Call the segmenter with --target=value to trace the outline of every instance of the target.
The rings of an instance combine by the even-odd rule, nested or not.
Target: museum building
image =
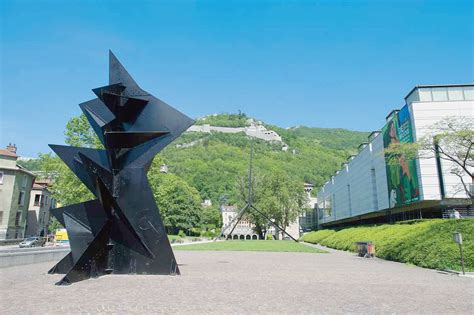
[[[351,225],[355,223],[367,223],[390,222],[421,218],[446,217],[456,210],[464,217],[474,217],[472,202],[466,190],[473,192],[472,179],[466,174],[461,178],[451,172],[455,163],[442,158],[431,151],[421,151],[416,159],[405,159],[401,155],[396,163],[387,160],[384,151],[391,143],[408,143],[416,141],[432,134],[437,123],[448,118],[467,121],[474,119],[474,84],[462,85],[429,85],[417,86],[411,90],[405,98],[405,105],[399,110],[393,110],[386,118],[386,123],[381,130],[370,133],[366,142],[358,146],[358,154],[350,156],[337,172],[327,181],[317,194],[318,225],[323,227]]]

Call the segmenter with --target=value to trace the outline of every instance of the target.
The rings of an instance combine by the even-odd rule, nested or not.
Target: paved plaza
[[[254,252],[175,251],[182,272],[182,276],[106,276],[65,287],[58,287],[53,284],[60,279],[61,275],[47,275],[47,271],[54,263],[45,263],[0,269],[0,314],[85,313],[180,313],[184,314],[233,313],[370,313],[474,313],[474,279],[443,274],[435,271],[377,259],[360,258],[350,253],[332,251],[328,254]]]

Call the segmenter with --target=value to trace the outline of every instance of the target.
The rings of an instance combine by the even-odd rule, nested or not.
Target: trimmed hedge
[[[465,265],[466,271],[474,271],[474,219],[432,219],[428,220],[417,220],[381,225],[352,227],[339,230],[321,230],[305,234],[302,238],[304,242],[317,243],[332,248],[349,251],[356,251],[355,241],[374,241],[377,257],[389,260],[413,264],[421,267],[437,269],[461,270],[459,246],[453,240],[453,232],[458,231],[462,233]]]

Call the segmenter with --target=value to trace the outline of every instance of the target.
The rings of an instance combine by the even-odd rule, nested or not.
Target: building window
[[[337,195],[333,194],[332,203],[332,207],[333,211],[334,219],[336,219],[336,196]]]
[[[21,217],[22,213],[21,212],[17,212],[16,215],[15,222],[15,226],[19,226],[21,222]]]
[[[48,203],[48,196],[44,196],[44,204],[47,205]]]
[[[3,211],[0,211],[0,224],[4,223],[3,222]]]
[[[20,191],[18,201],[18,205],[23,206],[24,204],[24,199],[25,193],[24,191]]]
[[[347,186],[348,198],[349,212],[349,216],[352,216],[352,209],[351,192],[351,188],[349,183]]]
[[[376,175],[375,170],[373,167],[371,170],[371,177],[372,191],[373,207],[373,211],[377,211],[378,209],[378,194],[377,190]]]
[[[35,195],[34,206],[40,206],[41,195],[40,194],[37,194]]]
[[[3,184],[3,179],[4,173],[2,172],[0,172],[0,184]]]
[[[27,184],[27,175],[24,175],[22,183],[22,188],[25,188]]]

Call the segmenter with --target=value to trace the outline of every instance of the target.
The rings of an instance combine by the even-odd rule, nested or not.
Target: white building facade
[[[235,227],[235,228],[232,232],[232,228],[236,222],[234,220],[238,214],[238,209],[233,205],[221,205],[221,212],[223,224],[223,235],[225,239],[232,239],[239,240],[237,239],[246,240],[255,240],[260,239],[258,235],[255,231],[255,225],[250,222],[248,218],[244,215],[239,221]]]
[[[423,158],[405,160],[402,156],[397,165],[386,163],[384,149],[392,143],[403,142],[407,143],[414,142],[428,135],[436,123],[448,117],[455,119],[474,119],[474,84],[456,85],[416,86],[405,98],[406,105],[399,110],[392,111],[386,118],[386,123],[382,130],[373,132],[369,136],[367,142],[360,145],[358,154],[350,157],[320,190],[317,195],[318,205],[318,224],[323,225],[333,225],[365,220],[384,220],[402,215],[404,220],[426,216],[436,216],[451,207],[464,208],[472,212],[472,202],[464,190],[460,188],[461,180],[450,172],[453,164],[422,151]],[[466,174],[464,182],[471,183],[471,178]]]

